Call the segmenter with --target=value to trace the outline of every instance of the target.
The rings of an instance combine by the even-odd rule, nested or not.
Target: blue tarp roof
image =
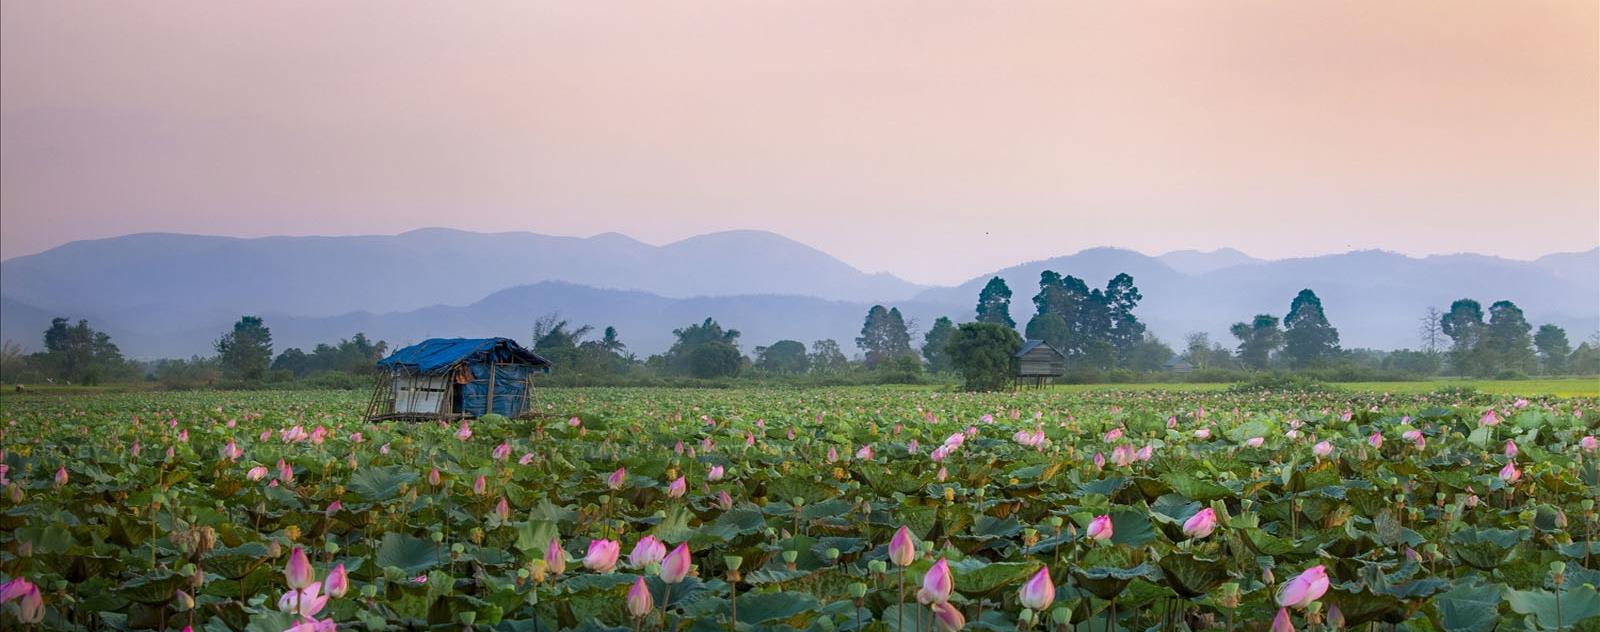
[[[480,362],[492,360],[496,362],[515,362],[541,368],[550,366],[550,362],[507,338],[485,338],[477,339],[455,338],[434,338],[400,349],[377,363],[381,367],[404,367],[420,373],[434,373],[441,372],[460,362]]]

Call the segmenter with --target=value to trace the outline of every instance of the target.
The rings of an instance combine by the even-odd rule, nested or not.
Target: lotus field
[[[0,581],[4,581],[0,629],[101,630],[895,630],[1444,630],[1600,630],[1598,401],[1591,398],[1515,398],[1459,391],[1401,395],[1347,391],[1115,391],[964,394],[931,388],[796,390],[541,389],[537,420],[486,418],[463,423],[364,423],[362,394],[333,392],[8,395],[0,403]]]

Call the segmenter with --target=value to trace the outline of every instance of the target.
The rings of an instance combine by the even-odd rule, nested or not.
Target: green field
[[[980,395],[936,387],[684,389],[638,388],[542,389],[531,420],[481,419],[467,425],[362,421],[365,391],[141,391],[46,389],[0,395],[5,497],[0,502],[0,580],[29,590],[0,609],[0,628],[241,631],[282,630],[301,622],[350,629],[632,630],[921,630],[942,629],[1202,630],[1259,629],[1276,616],[1303,630],[1393,624],[1409,630],[1600,629],[1600,519],[1593,505],[1600,478],[1594,435],[1599,405],[1593,381],[1387,383],[1273,391],[1206,385],[1067,386]],[[912,537],[891,552],[892,535],[903,526]],[[1292,598],[1279,596],[1289,583],[1308,588]]]

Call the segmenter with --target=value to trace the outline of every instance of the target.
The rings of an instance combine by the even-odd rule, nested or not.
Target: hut
[[[547,373],[551,365],[549,361],[507,338],[434,338],[400,349],[378,362],[379,376],[373,392],[367,415],[369,421],[473,418],[492,413],[514,418],[529,416],[533,391],[532,376],[537,373]]]
[[[1164,371],[1175,374],[1187,374],[1192,373],[1195,369],[1192,364],[1181,356],[1174,356],[1164,363],[1162,367]]]
[[[1048,379],[1063,376],[1066,371],[1066,359],[1063,354],[1042,340],[1028,339],[1013,356],[1015,363],[1015,376],[1019,385],[1026,381],[1031,381],[1035,387],[1042,387]]]

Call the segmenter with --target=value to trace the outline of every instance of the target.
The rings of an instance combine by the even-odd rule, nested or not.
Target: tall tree
[[[1565,330],[1553,324],[1543,324],[1534,335],[1534,343],[1538,351],[1544,370],[1545,374],[1559,374],[1566,369],[1572,350]]]
[[[1143,341],[1146,327],[1133,313],[1139,302],[1143,297],[1134,283],[1133,277],[1125,273],[1120,273],[1109,281],[1103,294],[1104,313],[1107,319],[1107,339],[1116,350],[1119,361],[1127,357],[1136,345]]]
[[[805,373],[810,367],[810,361],[803,343],[792,340],[780,340],[772,345],[763,347],[756,347],[755,352],[756,359],[755,366],[770,373],[787,374],[796,374]]]
[[[1486,364],[1481,361],[1482,356],[1478,352],[1478,343],[1485,327],[1481,305],[1475,300],[1464,298],[1454,301],[1451,305],[1449,311],[1440,317],[1440,331],[1453,340],[1450,352],[1452,366],[1456,373],[1463,375],[1481,373]]]
[[[1278,326],[1279,322],[1277,317],[1267,314],[1257,314],[1250,323],[1240,322],[1233,324],[1229,331],[1240,340],[1237,350],[1239,360],[1247,367],[1258,370],[1267,368],[1270,364],[1272,352],[1283,345],[1283,335]]]
[[[950,317],[938,317],[924,337],[924,343],[921,349],[923,357],[927,362],[929,371],[936,373],[941,373],[951,369],[951,365],[946,348],[950,337],[954,335],[956,329]]]
[[[693,374],[711,368],[719,370],[725,369],[729,358],[726,348],[719,348],[696,359],[694,355],[696,350],[702,346],[714,342],[723,344],[732,349],[737,356],[740,331],[732,329],[725,329],[712,318],[707,317],[704,322],[673,330],[677,340],[665,355],[668,369],[679,374]]]
[[[1489,320],[1481,343],[1488,352],[1486,358],[1496,369],[1528,371],[1532,370],[1535,358],[1532,346],[1531,327],[1520,308],[1510,301],[1503,300],[1490,305]]]
[[[272,343],[270,330],[265,326],[261,318],[247,315],[242,317],[234,326],[232,331],[222,336],[215,344],[215,349],[219,355],[224,377],[236,380],[258,380],[264,378],[272,359]]]
[[[1442,313],[1436,308],[1430,306],[1419,320],[1418,333],[1421,344],[1421,351],[1428,353],[1437,353],[1441,350],[1444,336],[1441,326]]]
[[[863,351],[865,364],[869,368],[874,368],[881,362],[892,357],[910,354],[910,337],[904,319],[897,308],[887,309],[880,305],[874,305],[869,311],[864,321],[860,336],[855,340],[857,347]]]
[[[831,339],[815,340],[811,346],[811,351],[809,355],[811,372],[825,374],[840,372],[849,369],[849,360],[843,353],[838,343]]]
[[[1004,280],[997,276],[990,279],[980,293],[976,311],[978,322],[1001,324],[1007,327],[1015,327],[1015,322],[1009,314],[1009,309],[1012,292]]]
[[[1339,336],[1337,330],[1327,320],[1320,300],[1311,289],[1302,289],[1293,300],[1288,313],[1284,318],[1284,354],[1292,367],[1299,368],[1309,366],[1332,357],[1339,352]]]
[[[109,335],[92,329],[86,320],[79,320],[76,325],[70,325],[67,318],[55,318],[44,335],[45,350],[40,361],[48,375],[72,383],[93,384],[123,372],[127,364],[116,345],[112,343]]]
[[[956,370],[962,374],[965,387],[969,390],[997,390],[1005,386],[1012,374],[1012,355],[1022,346],[1021,336],[1011,327],[995,323],[979,323],[961,324],[948,343],[947,351]]]

